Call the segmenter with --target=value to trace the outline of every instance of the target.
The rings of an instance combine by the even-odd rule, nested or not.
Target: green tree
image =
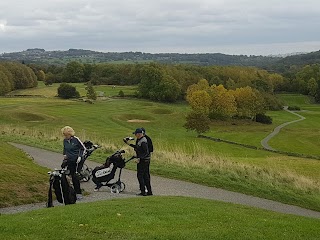
[[[118,94],[119,97],[123,98],[125,95],[123,91],[121,89]]]
[[[10,83],[8,78],[7,75],[0,70],[0,96],[4,95],[9,92],[11,91]]]
[[[74,61],[72,61],[67,64],[63,73],[63,81],[66,82],[72,82],[76,83],[79,82],[83,82],[85,81],[84,76],[84,65],[78,62]]]
[[[139,95],[144,98],[151,98],[149,99],[156,98],[154,97],[158,94],[155,93],[157,87],[160,83],[163,78],[163,72],[159,66],[155,64],[150,64],[143,67],[140,72],[140,76],[141,80],[139,85],[138,88]]]
[[[198,134],[202,134],[209,131],[210,129],[210,120],[207,114],[199,112],[193,111],[189,113],[186,118],[186,123],[184,124],[184,128],[186,128],[188,130],[194,131],[198,133]]]
[[[75,89],[77,88],[71,85],[66,83],[61,83],[57,90],[58,92],[58,97],[65,99],[74,98],[78,98],[80,95],[78,91]]]
[[[157,87],[156,85],[152,91],[151,89],[150,97],[151,99],[166,102],[173,102],[177,101],[180,96],[181,92],[181,88],[177,81],[172,77],[168,75],[164,75],[160,82],[159,83]]]
[[[14,84],[14,89],[20,89],[31,88],[37,86],[37,78],[32,69],[20,63],[10,62],[6,62],[1,64],[4,67],[11,73],[13,82]]]
[[[96,91],[94,89],[92,84],[90,83],[92,82],[89,82],[86,87],[85,89],[87,90],[86,97],[87,95],[87,98],[94,100],[98,99],[97,98]]]
[[[316,82],[315,78],[311,78],[308,82],[307,86],[308,92],[309,95],[311,96],[315,96],[318,88],[319,87],[317,81]]]
[[[39,70],[37,73],[38,82],[39,81],[45,81],[45,78],[46,76],[43,70]]]
[[[145,65],[140,72],[141,81],[138,88],[139,95],[144,98],[148,98],[152,100],[168,102],[174,102],[178,100],[181,95],[181,87],[179,83],[171,76],[165,73],[163,69],[159,65],[153,64]]]

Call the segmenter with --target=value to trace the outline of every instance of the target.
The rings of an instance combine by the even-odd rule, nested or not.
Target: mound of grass
[[[7,240],[20,238],[36,240],[45,239],[69,239],[188,239],[266,239],[270,240],[274,239],[285,240],[306,239],[310,240],[319,238],[320,220],[281,214],[242,206],[200,199],[176,197],[147,197],[145,198],[122,199],[86,204],[79,204],[35,211],[27,213],[5,216],[0,216],[0,237]]]
[[[23,152],[8,144],[0,141],[0,207],[5,207],[30,203],[45,201],[46,198],[48,178],[47,173],[47,169],[39,166],[32,162],[32,159],[28,158]]]
[[[28,121],[42,121],[46,119],[42,116],[37,114],[25,112],[15,112],[13,115],[13,117],[19,119],[17,120]]]

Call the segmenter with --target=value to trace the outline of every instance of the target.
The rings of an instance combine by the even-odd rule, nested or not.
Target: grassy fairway
[[[143,126],[147,129],[147,133],[153,138],[155,145],[155,152],[153,156],[152,172],[161,175],[228,189],[301,206],[320,210],[320,201],[319,184],[320,174],[319,167],[320,161],[290,157],[263,151],[259,151],[223,143],[218,143],[196,138],[194,133],[188,132],[182,127],[185,121],[185,116],[189,109],[185,103],[171,104],[166,104],[134,99],[109,99],[105,101],[98,101],[94,104],[89,104],[72,100],[62,100],[55,98],[0,98],[0,122],[3,138],[57,151],[61,151],[61,142],[60,129],[65,125],[70,125],[75,128],[77,135],[83,139],[90,139],[101,144],[105,149],[95,153],[91,158],[102,162],[110,152],[123,147],[122,138],[132,134],[133,129]],[[258,145],[263,135],[267,135],[276,124],[288,121],[295,117],[288,113],[280,111],[269,113],[274,115],[275,123],[272,127],[250,122],[238,122],[236,126],[231,123],[213,123],[210,135],[244,143]]]
[[[0,216],[0,238],[8,240],[13,239],[67,239],[231,239],[247,239],[290,240],[301,239],[316,240],[319,236],[320,220],[275,213],[242,206],[199,199],[175,197],[150,197],[144,198],[122,199],[86,204],[78,204],[66,207],[59,207],[8,216]]]
[[[0,142],[0,207],[5,207],[14,205],[18,205],[42,201],[46,200],[46,194],[47,184],[48,178],[46,173],[46,169],[39,166],[32,162],[32,160],[26,156],[23,152],[4,142]]]
[[[287,94],[278,96],[289,106],[297,106],[301,107],[302,111],[298,111],[298,113],[306,118],[306,120],[290,125],[281,130],[281,133],[271,140],[269,144],[277,149],[287,151],[293,151],[306,154],[320,155],[320,114],[320,104],[311,104],[310,98],[306,96],[295,94]]]
[[[11,95],[25,95],[36,96],[34,95],[49,97],[55,97],[57,94],[57,88],[59,87],[60,83],[55,83],[51,86],[47,86],[42,82],[38,82],[38,86],[36,88],[17,90],[10,93],[8,94]],[[113,96],[118,96],[119,91],[121,90],[123,91],[125,95],[133,95],[137,91],[137,87],[135,86],[116,86],[114,89],[113,86],[107,85],[100,85],[98,86],[94,86],[94,89],[98,92],[104,92],[104,96],[108,97]],[[86,92],[85,87],[87,86],[82,83],[69,83],[77,88],[77,92],[78,90],[81,96],[86,96]]]

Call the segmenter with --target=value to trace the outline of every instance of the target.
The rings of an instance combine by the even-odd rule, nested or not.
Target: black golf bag
[[[77,164],[76,171],[76,176],[80,181],[87,182],[91,179],[92,171],[92,169],[88,167],[85,163],[86,159],[96,150],[99,148],[100,148],[100,146],[96,144],[94,144],[90,141],[86,140],[88,141],[83,142],[84,145],[86,149],[85,153],[81,161]]]
[[[47,207],[53,207],[53,200],[52,191],[54,190],[55,195],[58,202],[67,205],[76,203],[76,193],[72,186],[70,184],[68,180],[66,175],[65,170],[54,170],[54,171],[47,173],[50,174],[48,196]]]
[[[133,159],[135,157],[133,157],[126,161],[122,155],[126,151],[122,150],[116,152],[112,155],[107,158],[105,163],[101,166],[96,167],[92,172],[92,181],[96,184],[98,188],[102,186],[106,186],[111,188],[111,192],[116,193],[122,192],[125,188],[125,184],[120,180],[121,176],[122,170],[125,166],[127,162]],[[120,169],[118,177],[119,178],[115,181],[111,182],[115,177],[118,168]]]

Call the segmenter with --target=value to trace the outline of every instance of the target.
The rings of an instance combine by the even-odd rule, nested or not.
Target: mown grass
[[[282,129],[280,134],[275,137],[270,141],[270,145],[275,148],[280,150],[287,151],[292,151],[306,154],[315,155],[320,155],[320,136],[319,138],[320,131],[320,104],[311,104],[312,100],[307,96],[295,94],[283,94],[278,96],[288,105],[293,106],[298,106],[303,110],[296,113],[298,113],[306,118],[306,119],[300,122],[287,126],[283,129]]]
[[[189,109],[185,103],[171,104],[165,104],[133,99],[113,99],[106,101],[99,101],[92,105],[81,102],[51,98],[26,98],[0,98],[0,109],[2,114],[0,120],[2,137],[8,140],[21,142],[61,152],[61,142],[60,129],[65,125],[70,125],[75,128],[77,135],[83,139],[89,139],[102,145],[103,149],[96,153],[91,158],[100,161],[104,161],[106,156],[115,150],[123,147],[122,137],[132,134],[133,129],[142,125],[147,129],[147,133],[153,138],[155,145],[155,152],[153,157],[152,172],[161,175],[223,188],[310,208],[320,210],[319,185],[320,174],[318,170],[320,161],[290,157],[259,150],[248,149],[228,144],[215,142],[196,138],[194,133],[186,131],[183,127],[185,116]],[[254,136],[268,130],[264,125],[245,122],[238,122],[236,126],[231,123],[213,123],[213,130],[222,128],[233,129],[234,139],[228,139],[241,142],[251,138],[249,144],[254,142]],[[271,112],[279,123],[285,122],[292,117],[289,113],[281,112]],[[145,123],[127,122],[132,119],[149,120]],[[35,120],[29,118],[29,113],[34,114]],[[242,137],[247,134],[251,137]],[[274,127],[269,125],[270,130]]]
[[[57,96],[57,88],[59,87],[60,83],[54,83],[53,85],[49,86],[45,86],[44,82],[40,81],[39,80],[37,88],[26,89],[16,90],[9,93],[8,95],[26,95],[35,96],[35,95],[47,97],[53,97]],[[137,87],[135,86],[115,86],[115,89],[113,86],[109,85],[100,85],[96,86],[93,87],[96,91],[98,96],[99,96],[99,92],[103,92],[105,97],[111,97],[118,96],[120,90],[122,90],[123,91],[125,95],[133,95],[137,92]],[[76,87],[77,91],[79,91],[80,95],[82,96],[86,96],[86,89],[85,91],[86,85],[83,83],[68,83]]]
[[[303,239],[314,240],[319,238],[320,220],[276,213],[237,205],[207,200],[177,197],[149,197],[145,198],[121,199],[85,204],[79,204],[40,210],[26,213],[0,216],[0,238],[8,240],[13,239],[30,239],[34,240],[51,239],[170,239],[242,239],[249,239],[288,240]]]
[[[32,159],[27,157],[23,152],[8,144],[0,140],[0,207],[5,207],[43,201],[46,199],[46,194],[48,178],[46,173],[47,169],[39,166],[32,161]]]

